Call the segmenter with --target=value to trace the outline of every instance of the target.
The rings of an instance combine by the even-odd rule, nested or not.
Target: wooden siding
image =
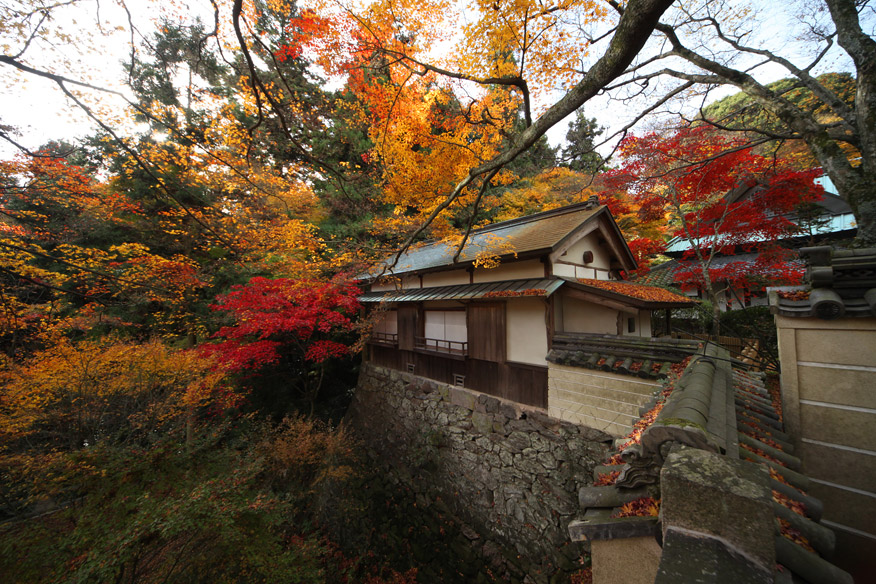
[[[401,363],[402,352],[397,349],[370,343],[368,347],[369,356],[368,360],[376,365],[397,370],[404,370],[406,366]]]
[[[469,305],[467,320],[468,348],[469,358],[499,363],[506,361],[506,328],[505,303],[478,303]]]
[[[511,363],[498,363],[480,360],[468,359],[465,386],[472,389],[523,404],[547,409],[548,375],[548,367]]]
[[[548,368],[534,365],[511,363],[499,363],[488,361],[456,357],[420,351],[403,351],[375,344],[369,344],[369,360],[376,365],[408,372],[408,365],[413,364],[413,374],[453,385],[457,381],[456,376],[463,376],[464,386],[484,393],[523,404],[546,409],[548,392]]]
[[[504,367],[507,377],[503,386],[507,388],[507,399],[517,402],[546,409],[548,405],[548,368],[544,366],[537,366],[525,364],[507,363]]]

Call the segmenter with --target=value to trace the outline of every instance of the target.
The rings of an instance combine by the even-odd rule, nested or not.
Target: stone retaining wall
[[[412,489],[425,513],[437,500],[448,507],[458,520],[470,528],[469,539],[493,574],[502,573],[511,581],[542,582],[564,581],[564,575],[576,571],[583,547],[569,541],[567,526],[578,511],[577,489],[592,483],[593,468],[606,457],[610,436],[598,430],[549,418],[543,411],[528,409],[493,397],[394,370],[365,365],[346,421],[374,455],[397,480]]]

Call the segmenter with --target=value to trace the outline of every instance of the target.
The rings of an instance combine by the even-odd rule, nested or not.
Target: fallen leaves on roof
[[[649,516],[658,517],[660,508],[660,499],[655,500],[651,497],[642,497],[629,502],[625,503],[616,511],[610,516],[614,518],[635,517]]]
[[[778,296],[783,299],[793,301],[799,301],[808,300],[810,295],[811,290],[804,290],[802,291],[778,291]]]
[[[597,479],[594,483],[594,486],[609,486],[614,485],[620,475],[621,471],[617,470],[618,471],[612,471],[608,473],[600,473]]]
[[[585,285],[645,301],[654,302],[681,302],[693,304],[695,301],[683,295],[677,294],[665,289],[657,287],[611,280],[583,279],[577,279],[578,282]]]
[[[547,290],[543,289],[530,288],[520,291],[503,290],[487,292],[483,296],[483,298],[499,298],[510,297],[533,296],[547,296]]]

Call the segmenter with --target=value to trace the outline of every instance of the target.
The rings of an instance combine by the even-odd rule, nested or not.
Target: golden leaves
[[[59,440],[70,442],[72,448],[81,448],[83,439],[92,444],[122,426],[144,431],[157,431],[165,424],[179,422],[194,407],[213,405],[224,408],[233,406],[238,399],[225,385],[225,372],[214,363],[190,352],[171,350],[156,340],[139,345],[105,339],[101,341],[83,341],[75,345],[65,340],[35,355],[26,363],[3,373],[2,400],[5,406],[0,413],[0,442],[11,444],[17,439],[30,435],[46,439],[45,432],[57,433]]]
[[[477,19],[463,28],[463,38],[454,56],[457,67],[468,74],[480,77],[508,77],[519,76],[525,78],[534,96],[546,95],[551,89],[569,89],[580,76],[582,61],[586,58],[588,41],[583,29],[589,23],[607,18],[608,12],[603,4],[589,0],[559,0],[547,3],[536,0],[477,0],[476,5]]]

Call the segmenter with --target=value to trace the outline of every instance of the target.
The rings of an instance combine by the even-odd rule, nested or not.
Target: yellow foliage
[[[267,462],[267,475],[272,482],[281,484],[290,482],[305,483],[305,487],[312,489],[326,480],[345,480],[353,475],[352,461],[354,460],[355,442],[343,427],[333,430],[317,420],[300,416],[287,417],[260,445],[259,449]]]
[[[578,80],[589,42],[582,31],[587,24],[606,18],[609,14],[606,4],[590,0],[512,0],[499,2],[492,0],[476,0],[475,5],[476,19],[463,28],[463,38],[454,56],[457,69],[475,77],[521,77],[526,79],[534,96],[544,95],[555,89],[568,89]]]
[[[564,167],[557,167],[543,172],[522,182],[521,186],[504,192],[501,199],[492,203],[499,209],[495,220],[503,221],[585,201],[597,192],[591,187],[592,177]]]
[[[225,409],[236,404],[239,398],[226,386],[224,369],[190,351],[172,350],[158,341],[136,344],[109,340],[85,341],[75,344],[65,340],[37,354],[25,364],[13,366],[2,373],[0,395],[0,443],[9,446],[24,438],[31,443],[50,443],[69,451],[92,446],[102,441],[166,431],[191,421],[195,410],[207,407]]]

